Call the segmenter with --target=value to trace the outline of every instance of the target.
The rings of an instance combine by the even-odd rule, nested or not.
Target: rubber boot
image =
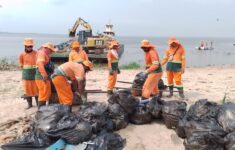
[[[38,101],[38,108],[39,110],[41,106],[45,106],[46,105],[46,101]]]
[[[35,96],[35,100],[37,107],[38,105],[38,96]]]
[[[32,97],[30,97],[26,98],[26,99],[28,106],[24,109],[30,109],[32,106]]]
[[[180,98],[184,99],[185,98],[183,88],[179,88],[181,89],[177,89],[179,90],[179,94]]]
[[[169,95],[166,97],[170,97],[169,98],[173,96],[173,86],[169,86]]]

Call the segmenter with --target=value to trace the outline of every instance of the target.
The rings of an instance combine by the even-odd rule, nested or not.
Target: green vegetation
[[[15,60],[11,59],[4,58],[0,59],[0,70],[16,70],[18,68],[18,64]]]
[[[139,64],[135,62],[130,62],[132,63],[121,65],[120,68],[123,69],[139,69],[141,67],[140,64]]]

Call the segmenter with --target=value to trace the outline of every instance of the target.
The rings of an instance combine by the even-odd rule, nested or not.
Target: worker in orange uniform
[[[60,104],[66,105],[70,106],[70,111],[73,101],[73,93],[71,88],[71,84],[74,80],[77,81],[78,85],[78,89],[75,91],[81,98],[84,104],[87,100],[85,94],[85,85],[84,87],[85,76],[87,72],[92,70],[93,66],[93,64],[89,61],[86,60],[81,63],[69,62],[67,62],[59,66],[52,75],[52,81],[56,89],[59,99]]]
[[[109,50],[107,54],[108,64],[109,73],[108,77],[108,81],[107,90],[108,94],[113,94],[113,89],[116,83],[117,78],[117,74],[120,74],[120,70],[118,66],[119,57],[118,53],[119,47],[119,43],[116,41],[111,41],[109,48]]]
[[[147,78],[143,86],[142,93],[142,100],[144,99],[148,99],[150,96],[151,95],[157,96],[159,93],[158,87],[158,83],[162,76],[162,69],[159,58],[158,53],[155,49],[155,46],[151,44],[148,40],[143,40],[141,43],[141,48],[143,49],[145,56],[145,60],[146,68],[145,73],[147,77]]]
[[[38,104],[38,90],[35,82],[36,64],[36,54],[37,52],[33,50],[34,43],[32,38],[25,38],[24,41],[25,51],[20,54],[19,59],[20,68],[22,69],[22,80],[24,92],[24,95],[21,97],[27,100],[28,106],[25,108],[27,109],[31,108],[33,106],[32,103],[32,97],[34,97],[36,101],[36,104]]]
[[[71,45],[72,50],[71,51],[69,55],[69,61],[72,62],[82,63],[83,61],[88,60],[88,57],[85,51],[80,48],[80,43],[77,41],[73,41]]]
[[[39,108],[44,105],[46,105],[46,102],[50,100],[49,99],[51,95],[51,85],[50,76],[53,72],[54,69],[52,64],[50,61],[50,56],[53,52],[57,51],[52,43],[46,43],[38,50],[37,55],[36,63],[37,67],[36,74],[35,79],[36,77],[36,82],[39,92],[39,99],[38,106]]]
[[[167,71],[167,77],[170,93],[168,96],[168,97],[172,97],[173,96],[173,92],[174,82],[175,80],[175,86],[179,91],[179,96],[182,98],[186,97],[184,95],[183,87],[181,79],[182,74],[185,72],[185,50],[183,47],[175,37],[173,37],[168,40],[169,48],[166,50],[165,55],[163,59],[161,64],[164,65],[167,63],[166,69]]]

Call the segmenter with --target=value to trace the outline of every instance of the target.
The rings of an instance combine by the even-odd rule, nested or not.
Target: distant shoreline
[[[63,36],[68,37],[68,34],[67,33],[63,34],[49,33],[30,33],[14,32],[0,32],[0,35],[5,34],[11,35],[15,34],[24,35],[40,35],[59,36]],[[157,36],[145,35],[147,36],[143,35],[141,36],[139,35],[119,35],[115,37],[120,38],[141,38],[145,39],[146,37],[149,38],[167,38],[167,39],[173,35],[166,36],[165,35],[163,36]],[[192,38],[205,39],[215,38],[219,38],[223,39],[230,38],[228,39],[234,38],[234,43],[235,41],[235,37],[229,36],[224,36],[220,37],[214,36],[176,36],[174,37],[181,38],[190,38],[188,39]]]

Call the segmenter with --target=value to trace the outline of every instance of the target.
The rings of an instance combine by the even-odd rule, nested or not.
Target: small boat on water
[[[200,50],[213,50],[215,48],[211,47],[202,47],[198,46],[200,47],[195,47],[195,49]]]
[[[200,45],[201,46],[195,47],[195,49],[200,50],[213,50],[214,49],[213,46],[213,42],[212,41],[208,41],[210,42],[210,47],[208,46],[208,42],[206,42],[202,41]]]

